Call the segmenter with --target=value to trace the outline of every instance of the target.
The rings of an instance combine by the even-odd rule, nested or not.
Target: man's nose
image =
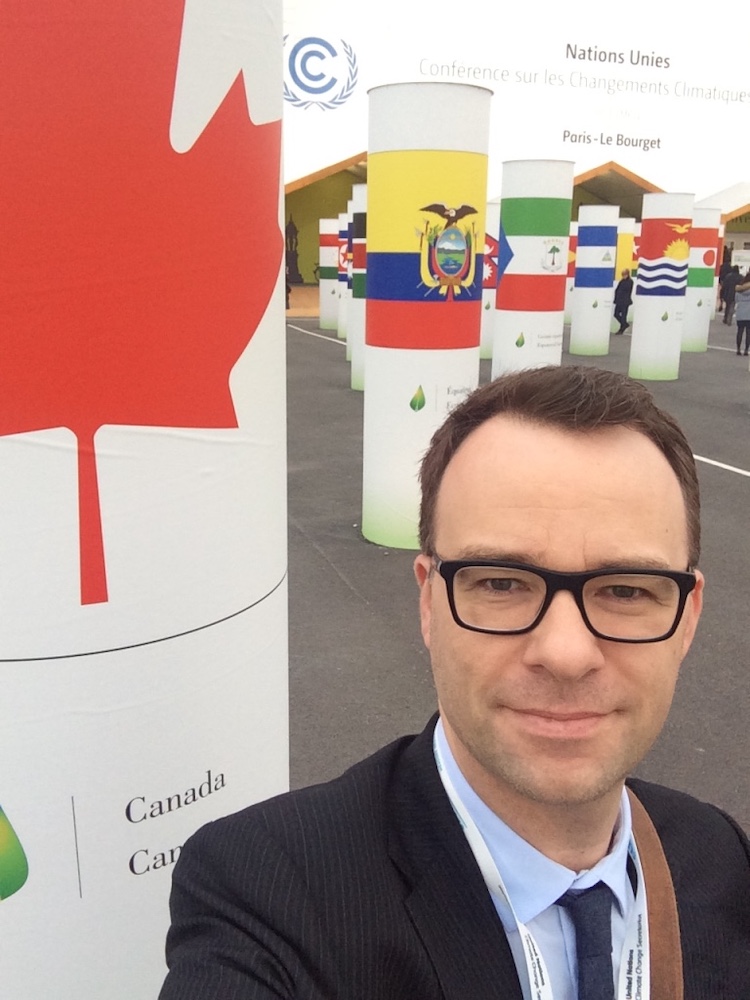
[[[542,620],[529,634],[524,658],[529,666],[540,666],[561,679],[577,680],[594,670],[600,669],[604,664],[604,657],[600,641],[591,632],[585,622],[573,594],[568,591],[558,591],[554,596]]]

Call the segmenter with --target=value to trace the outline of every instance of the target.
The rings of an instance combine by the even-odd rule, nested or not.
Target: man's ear
[[[704,575],[696,569],[696,586],[688,597],[683,617],[685,625],[683,640],[682,657],[686,656],[693,640],[702,610],[705,581]]]
[[[421,633],[426,647],[430,648],[431,607],[432,589],[433,563],[431,558],[424,553],[420,553],[415,559],[414,566],[414,573],[420,592],[419,606],[420,612]]]

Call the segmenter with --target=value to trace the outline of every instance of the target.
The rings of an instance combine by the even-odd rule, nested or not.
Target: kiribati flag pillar
[[[499,248],[500,204],[499,200],[486,203],[486,230],[483,263],[482,292],[482,309],[480,347],[480,358],[491,359],[494,334],[494,318],[499,269]]]
[[[578,223],[571,220],[568,253],[568,262],[566,278],[564,314],[564,323],[570,325],[572,318],[572,312],[573,296],[575,284],[575,273],[578,237]]]
[[[629,373],[631,377],[646,380],[673,380],[678,379],[685,299],[690,252],[689,235],[692,217],[694,196],[690,194],[650,193],[643,196],[641,233],[639,239],[639,267],[635,291]]]
[[[338,219],[319,219],[319,325],[321,329],[332,330],[337,329],[338,313]]]
[[[5,0],[0,6],[0,104],[4,121],[0,162],[0,465],[2,469],[0,603],[0,993],[5,1000],[130,1000],[157,996],[162,981],[171,874],[184,840],[202,824],[288,788],[284,278],[284,240],[280,227],[282,23],[281,0],[216,5],[178,0],[76,0]]]
[[[573,185],[573,163],[569,161],[535,160],[507,161],[503,165],[500,242],[501,275],[498,284],[492,369],[492,378],[505,372],[551,364],[560,364],[562,355],[565,292]]]
[[[348,215],[346,211],[338,215],[338,253],[337,270],[338,292],[337,325],[337,335],[339,339],[346,339],[347,333],[348,280]]]
[[[444,416],[477,385],[479,360],[490,92],[482,88],[444,83],[383,85],[370,91],[368,175],[368,231],[363,464],[363,535],[374,543],[401,548],[417,548],[418,492],[417,474],[420,458]]]
[[[617,246],[617,225],[620,209],[616,206],[600,205],[596,206],[581,206],[579,210],[575,281],[570,339],[570,353],[576,355],[602,356],[608,354],[613,295],[613,283]]]
[[[721,210],[712,208],[694,208],[689,236],[690,252],[682,338],[682,350],[688,352],[707,352],[710,322],[715,300],[713,290],[716,264],[718,256],[719,227],[721,219]]]
[[[347,271],[346,314],[347,318],[346,329],[346,361],[351,362],[351,314],[353,295],[353,250],[354,242],[353,219],[354,201],[350,198],[347,203]]]
[[[367,184],[354,184],[352,191],[352,297],[348,304],[349,312],[349,324],[347,340],[347,347],[351,356],[350,383],[351,389],[364,390],[365,319],[366,307],[366,240]]]

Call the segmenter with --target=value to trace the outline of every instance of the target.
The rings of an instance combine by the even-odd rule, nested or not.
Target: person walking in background
[[[739,267],[735,264],[726,276],[722,285],[722,295],[725,305],[723,323],[726,325],[731,325],[735,307],[735,295],[737,286],[740,281]]]
[[[723,286],[725,278],[732,268],[731,259],[726,252],[727,248],[725,248],[725,255],[719,271],[719,305],[718,312],[723,312],[724,304]]]
[[[621,274],[621,278],[616,287],[614,295],[614,316],[619,324],[619,328],[616,332],[617,335],[622,335],[629,326],[627,319],[628,310],[632,302],[633,282],[628,269],[624,269]]]
[[[741,354],[743,335],[745,339],[744,355],[748,356],[750,345],[750,269],[735,289],[735,297],[737,328],[737,355]]]

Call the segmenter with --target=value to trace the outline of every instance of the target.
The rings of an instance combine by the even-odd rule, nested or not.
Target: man
[[[741,281],[740,271],[738,265],[733,265],[721,284],[721,294],[725,305],[723,321],[724,325],[731,325],[734,313],[736,297],[736,290]]]
[[[632,302],[633,282],[628,269],[624,269],[621,274],[621,278],[616,287],[614,295],[614,316],[619,324],[619,328],[615,333],[621,336],[629,326],[627,320],[628,310]]]
[[[434,438],[422,464],[421,548],[415,562],[423,637],[430,651],[440,713],[419,736],[400,739],[330,783],[284,795],[207,826],[187,843],[175,869],[164,1000],[508,1000],[642,997],[673,996],[693,1000],[750,998],[750,845],[735,822],[715,808],[663,787],[625,779],[651,746],[667,716],[681,662],[691,643],[701,610],[703,578],[699,570],[699,497],[694,459],[680,429],[639,384],[612,373],[577,366],[512,373],[478,390],[452,412]]]

